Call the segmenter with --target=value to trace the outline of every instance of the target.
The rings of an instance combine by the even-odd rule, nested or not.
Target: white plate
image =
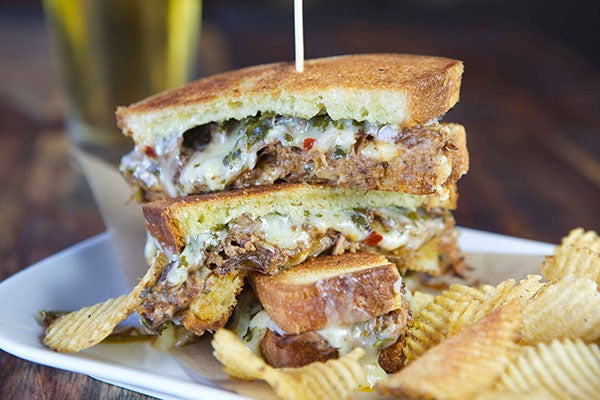
[[[48,350],[41,343],[42,328],[35,318],[40,310],[73,310],[120,295],[128,291],[125,279],[115,258],[108,235],[104,233],[67,249],[33,265],[0,283],[0,348],[16,356],[41,364],[89,375],[103,381],[160,398],[213,399],[239,399],[246,398],[221,388],[187,368],[178,358],[167,352],[156,351],[146,342],[119,344],[102,344],[77,354],[63,354]],[[499,253],[493,256],[487,256],[486,260],[514,255],[544,255],[553,252],[552,245],[462,228],[461,245],[465,252],[476,253]],[[129,323],[136,324],[133,318]]]

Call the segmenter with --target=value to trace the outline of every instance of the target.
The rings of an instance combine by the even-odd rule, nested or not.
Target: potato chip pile
[[[426,305],[422,303],[424,296],[417,295],[420,301],[413,314],[415,322],[404,349],[407,365],[400,371],[378,385],[378,390],[383,393],[438,399],[483,399],[526,398],[589,399],[600,395],[600,350],[596,342],[600,337],[600,294],[597,289],[600,275],[600,237],[594,232],[577,229],[572,231],[543,263],[540,275],[531,275],[519,282],[509,279],[495,286],[470,287],[458,284],[452,285],[440,295],[429,299]]]
[[[110,335],[118,324],[127,318],[141,303],[140,292],[157,281],[166,263],[166,258],[162,255],[156,257],[151,266],[144,276],[128,295],[124,295],[114,299],[109,299],[105,301],[67,314],[53,321],[47,328],[43,342],[52,349],[61,352],[78,352],[93,346],[99,343]]]
[[[541,275],[530,275],[519,282],[509,279],[496,286],[482,285],[477,288],[455,283],[438,296],[415,291],[411,305],[414,321],[403,350],[406,360],[406,367],[377,384],[378,393],[429,399],[588,399],[600,396],[600,348],[596,343],[600,338],[600,237],[594,232],[577,229],[572,231],[542,264]],[[242,351],[243,344],[231,333],[222,329],[215,336],[213,343],[216,357],[224,364],[226,372],[239,379],[263,379],[284,399],[317,398],[350,398],[352,391],[362,384],[359,371],[359,353],[352,353],[336,362],[316,363],[294,370],[278,370],[270,367],[249,351]],[[323,371],[310,374],[304,370]],[[310,390],[320,386],[320,392]]]
[[[600,339],[600,238],[595,232],[576,229],[571,232],[541,266],[541,275],[531,275],[518,282],[510,278],[496,286],[484,285],[476,287],[454,284],[437,296],[422,292],[414,292],[411,303],[414,324],[408,333],[403,352],[406,360],[404,368],[377,384],[377,390],[382,394],[435,399],[588,399],[600,396],[600,349],[597,343]],[[340,359],[313,363],[301,368],[277,369],[270,366],[252,352],[231,332],[221,329],[215,333],[212,343],[215,357],[223,363],[225,372],[238,379],[265,380],[282,399],[351,398],[356,389],[364,388],[366,374],[358,360],[364,355],[363,349],[356,349]],[[48,327],[44,341],[52,349],[67,352],[79,351],[97,344],[109,335],[118,324],[134,311],[140,302],[140,292],[157,280],[167,260],[158,257],[132,293],[60,317]]]

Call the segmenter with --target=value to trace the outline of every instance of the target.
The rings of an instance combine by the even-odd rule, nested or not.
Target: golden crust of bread
[[[280,336],[269,329],[267,329],[263,338],[260,344],[261,353],[267,363],[272,366],[278,368],[296,368],[304,366],[314,362],[324,362],[330,359],[338,358],[339,354],[338,350],[330,345],[325,338],[313,331],[307,332],[297,335],[290,335]]]
[[[316,257],[276,275],[253,274],[250,278],[256,294],[264,308],[278,326],[288,334],[298,334],[309,331],[321,329],[328,325],[347,325],[365,321],[376,316],[384,314],[398,308],[402,301],[401,281],[397,267],[382,256],[366,253],[347,253],[337,256],[324,256]]]
[[[320,211],[324,213],[344,209],[360,207],[364,208],[394,205],[408,207],[433,207],[454,208],[456,202],[455,185],[449,186],[449,199],[441,199],[436,195],[413,195],[395,192],[346,190],[317,185],[299,184],[264,185],[173,199],[156,200],[142,206],[148,232],[160,243],[164,250],[176,253],[185,245],[185,235],[193,235],[207,230],[216,225],[225,223],[235,217],[245,213],[255,216],[260,216],[272,212],[278,212],[283,215],[297,216],[302,217],[305,210],[313,212]]]
[[[467,141],[465,127],[459,124],[449,123],[451,124],[441,124],[448,128],[451,136],[450,142],[453,147],[448,153],[451,160],[452,172],[448,178],[447,182],[455,182],[462,176],[468,172],[470,159],[467,147]]]
[[[119,107],[116,114],[119,127],[137,143],[149,144],[155,141],[158,136],[169,137],[180,135],[187,129],[210,122],[244,118],[265,111],[305,118],[311,118],[324,110],[335,120],[343,118],[408,126],[422,124],[447,112],[458,101],[463,65],[460,61],[438,57],[400,54],[360,54],[309,60],[305,61],[305,70],[301,73],[296,72],[293,63],[285,62],[256,66],[224,73],[201,79],[178,88],[154,96],[127,107]]]
[[[232,314],[234,306],[237,304],[237,297],[242,290],[244,283],[245,272],[235,271],[224,275],[211,274],[206,280],[203,285],[204,291],[192,301],[188,309],[185,313],[181,321],[185,328],[199,336],[206,331],[213,332],[220,328],[224,327]]]

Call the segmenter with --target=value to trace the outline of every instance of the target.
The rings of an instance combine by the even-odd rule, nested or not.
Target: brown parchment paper
[[[91,155],[74,148],[72,152],[82,167],[94,195],[108,231],[118,260],[129,285],[133,287],[148,268],[143,253],[146,237],[141,207],[131,197],[131,191],[115,167]],[[249,382],[232,380],[222,371],[221,364],[213,357],[209,335],[197,343],[171,351],[185,367],[225,389],[250,398],[270,400],[278,398],[264,382]],[[496,284],[508,278],[521,279],[530,274],[539,274],[539,268],[544,256],[501,254],[467,254],[467,263],[474,268],[470,274],[471,278],[482,283]],[[374,392],[357,392],[355,398],[360,400],[390,398],[380,396]]]
[[[71,152],[81,166],[93,194],[111,240],[112,245],[129,287],[133,288],[148,269],[144,256],[144,248],[146,237],[144,226],[144,221],[140,205],[133,200],[131,190],[115,166],[100,159],[73,146]]]

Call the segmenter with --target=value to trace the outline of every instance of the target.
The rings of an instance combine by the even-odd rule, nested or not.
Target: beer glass
[[[117,105],[126,105],[163,90],[180,85],[194,77],[201,21],[201,0],[43,0],[45,15],[57,57],[59,70],[66,101],[66,120],[67,130],[73,142],[81,149],[116,164],[120,157],[132,148],[132,142],[121,134],[116,125],[114,113]]]

